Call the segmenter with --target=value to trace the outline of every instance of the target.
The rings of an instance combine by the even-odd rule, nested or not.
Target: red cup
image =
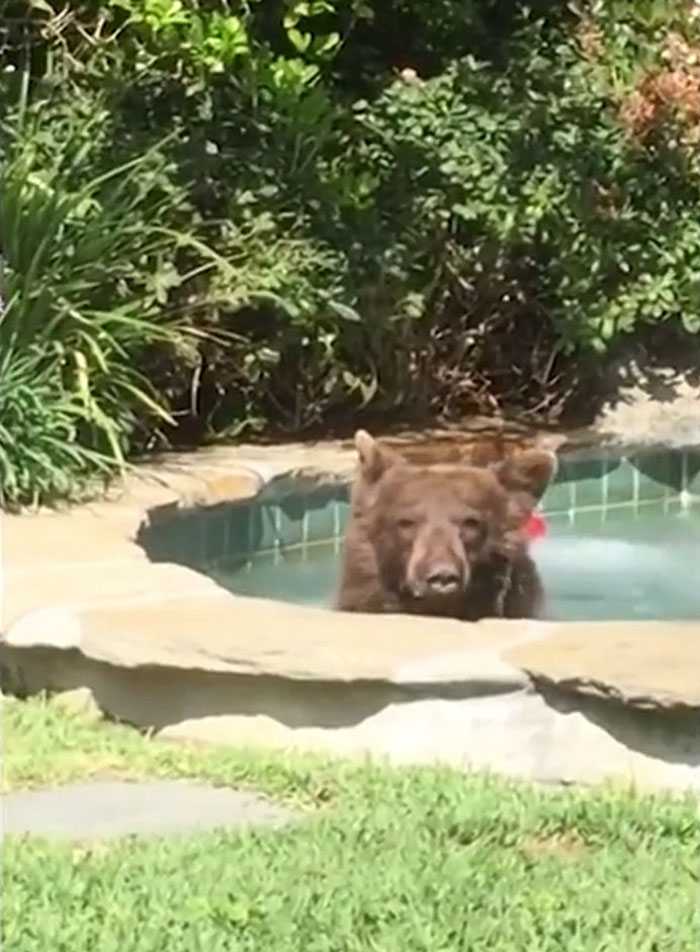
[[[547,525],[545,520],[541,513],[537,512],[533,512],[526,523],[524,528],[526,534],[530,540],[534,541],[543,538],[547,533]]]

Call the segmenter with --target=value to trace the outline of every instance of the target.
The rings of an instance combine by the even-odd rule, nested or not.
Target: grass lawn
[[[4,789],[42,785],[92,776],[189,776],[261,790],[295,804],[308,814],[284,831],[209,834],[163,840],[109,842],[64,846],[33,840],[4,842],[3,947],[14,952],[325,952],[626,952],[690,952],[700,947],[700,818],[696,802],[635,796],[621,791],[553,792],[440,770],[398,770],[305,758],[185,748],[148,740],[133,731],[63,713],[46,703],[4,700]]]

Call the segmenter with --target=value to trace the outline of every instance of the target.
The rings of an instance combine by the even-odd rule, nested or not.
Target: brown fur
[[[458,464],[416,465],[376,441],[362,430],[355,437],[360,467],[353,487],[337,608],[344,611],[417,613],[475,620],[485,617],[534,618],[542,611],[543,591],[535,565],[529,555],[524,526],[554,474],[557,460],[550,451],[536,449],[526,450],[488,468]]]

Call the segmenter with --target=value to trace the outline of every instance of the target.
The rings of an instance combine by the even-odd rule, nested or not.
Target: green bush
[[[692,331],[700,324],[695,272],[689,262],[699,260],[700,167],[694,156],[684,156],[664,142],[646,151],[630,140],[586,64],[581,62],[575,43],[563,34],[537,25],[522,33],[510,65],[499,72],[471,60],[461,61],[434,79],[418,85],[396,83],[374,102],[354,104],[360,131],[353,134],[350,164],[361,168],[371,184],[371,206],[380,211],[382,251],[402,289],[410,290],[410,311],[434,321],[435,284],[441,260],[449,263],[453,274],[478,293],[471,296],[474,310],[497,302],[502,292],[521,301],[524,314],[546,314],[559,349],[605,348],[612,339],[643,324],[678,318]],[[516,268],[524,275],[513,288],[511,276]]]
[[[169,417],[158,395],[139,367],[149,348],[175,344],[180,316],[168,308],[170,288],[186,285],[188,276],[175,270],[181,237],[161,225],[183,207],[184,193],[172,185],[163,153],[153,149],[125,159],[113,138],[109,113],[98,99],[82,92],[71,102],[65,95],[34,108],[24,106],[5,119],[2,132],[7,145],[0,174],[0,231],[3,241],[3,307],[0,331],[2,378],[0,385],[0,501],[6,506],[70,495],[85,488],[85,480],[96,472],[108,474],[122,467],[138,428],[150,429]]]
[[[557,420],[582,392],[591,408],[596,364],[652,332],[688,341],[700,327],[700,164],[700,76],[694,60],[700,28],[684,2],[538,4],[409,0],[251,0],[246,4],[135,0],[72,3],[70,15],[14,0],[0,33],[8,60],[31,76],[28,119],[9,122],[0,226],[5,246],[7,309],[0,334],[6,366],[39,360],[41,387],[54,387],[58,417],[71,420],[74,446],[87,453],[69,472],[108,471],[153,441],[213,439],[260,431],[297,433],[367,415],[417,419],[458,418],[471,411],[514,411]],[[46,449],[45,460],[55,459],[55,484],[33,477],[31,461],[3,482],[6,502],[64,492],[68,462]],[[5,416],[19,435],[21,406],[5,385],[3,398],[16,408]],[[51,433],[48,416],[29,414],[27,430]],[[16,459],[22,439],[3,435],[4,458]]]

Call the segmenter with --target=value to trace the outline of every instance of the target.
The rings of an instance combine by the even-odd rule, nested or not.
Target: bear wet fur
[[[544,595],[539,573],[529,553],[525,525],[557,470],[556,455],[545,450],[531,448],[488,468],[458,464],[414,465],[361,430],[354,437],[360,463],[351,494],[351,511],[345,537],[340,584],[335,606],[338,610],[374,613],[394,612],[441,616],[472,621],[487,617],[534,618],[542,614]]]

